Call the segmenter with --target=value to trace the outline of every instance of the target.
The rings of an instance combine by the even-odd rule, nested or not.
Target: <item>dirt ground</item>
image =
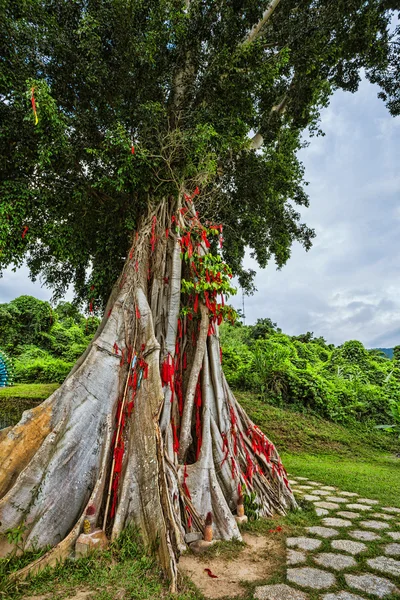
[[[207,560],[203,557],[198,557],[189,553],[180,557],[179,568],[181,572],[190,578],[206,598],[215,599],[229,596],[233,597],[243,595],[245,590],[241,583],[242,581],[253,582],[267,579],[274,573],[277,563],[277,557],[283,553],[283,545],[279,537],[268,538],[247,533],[243,533],[243,540],[246,545],[238,554],[236,558],[224,558],[223,553],[219,556],[211,557]],[[218,578],[211,578],[205,569],[209,569]]]

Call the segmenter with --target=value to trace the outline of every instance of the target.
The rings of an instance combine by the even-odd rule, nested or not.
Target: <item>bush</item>
[[[337,348],[327,344],[323,338],[315,338],[311,332],[294,338],[283,334],[268,320],[261,320],[254,326],[233,326],[224,325],[221,329],[221,338],[224,354],[224,370],[229,384],[238,389],[251,390],[259,394],[264,401],[282,407],[286,406],[300,412],[310,412],[343,424],[361,421],[372,426],[390,418],[392,401],[400,402],[400,369],[397,362],[381,356],[375,351],[367,351],[359,341],[350,341]]]
[[[26,346],[23,353],[16,359],[14,364],[15,372],[15,381],[21,383],[62,383],[72,368],[74,362],[68,362],[54,357],[45,351],[34,346]]]

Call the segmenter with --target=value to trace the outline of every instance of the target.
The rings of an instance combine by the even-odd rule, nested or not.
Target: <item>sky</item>
[[[382,101],[377,98],[377,87],[363,80],[357,93],[336,92],[322,114],[321,127],[326,136],[310,139],[310,145],[299,153],[305,167],[305,178],[309,183],[310,208],[301,209],[303,220],[317,232],[311,251],[307,252],[297,243],[293,248],[292,255],[286,266],[278,272],[272,262],[265,270],[260,270],[248,256],[245,264],[257,271],[256,281],[257,293],[245,298],[246,324],[252,324],[259,318],[270,317],[286,334],[295,335],[309,331],[337,345],[351,339],[359,339],[367,347],[392,347],[400,342],[400,119],[391,117]],[[51,291],[29,280],[26,267],[14,273],[8,269],[0,281],[0,304],[23,294],[29,294],[41,299],[50,300]],[[231,301],[237,308],[242,307],[241,291]]]

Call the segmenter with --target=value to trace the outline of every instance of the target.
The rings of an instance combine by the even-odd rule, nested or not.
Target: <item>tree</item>
[[[275,447],[248,418],[231,393],[221,370],[217,324],[232,312],[220,297],[231,293],[229,264],[243,286],[251,287],[251,275],[240,264],[248,246],[262,267],[273,257],[280,268],[288,260],[294,240],[309,248],[315,233],[302,223],[295,206],[307,206],[302,169],[296,155],[304,128],[317,132],[319,112],[335,88],[356,91],[360,69],[386,71],[390,55],[389,12],[380,1],[237,0],[230,4],[196,0],[154,0],[144,3],[133,0],[5,0],[2,4],[1,35],[1,211],[0,234],[1,265],[20,265],[25,258],[33,278],[39,275],[59,296],[72,283],[78,300],[89,302],[89,312],[105,311],[93,341],[59,390],[10,433],[1,433],[2,530],[23,526],[24,544],[57,545],[38,565],[65,555],[73,545],[88,506],[109,535],[116,536],[129,520],[139,525],[146,543],[154,543],[173,590],[176,586],[176,562],[190,528],[202,531],[207,513],[212,512],[216,536],[225,539],[240,535],[233,515],[243,483],[256,494],[262,515],[285,511],[296,505]]]

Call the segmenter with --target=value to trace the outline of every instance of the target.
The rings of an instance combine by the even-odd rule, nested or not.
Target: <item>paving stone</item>
[[[384,547],[384,553],[387,555],[396,556],[400,556],[400,544],[396,543],[392,543],[387,545]]]
[[[355,497],[359,495],[356,493],[344,491],[342,491],[341,490],[340,495],[350,497]]]
[[[364,600],[363,598],[357,595],[350,593],[346,591],[339,591],[341,592],[333,593],[329,593],[322,596],[322,600]]]
[[[321,489],[331,491],[335,491],[336,489],[335,487],[329,486],[322,486]]]
[[[317,515],[317,516],[321,516],[328,515],[329,513],[329,511],[325,509],[321,508],[316,508],[315,511]]]
[[[298,485],[297,487],[302,490],[314,490],[313,486],[307,485]]]
[[[341,511],[336,514],[339,515],[339,516],[351,519],[355,518],[359,518],[361,515],[358,513],[353,512],[349,511]]]
[[[347,504],[347,506],[346,508],[358,510],[371,510],[371,508],[369,505],[354,503],[352,504]]]
[[[287,564],[289,565],[293,565],[300,564],[306,562],[306,555],[304,552],[298,551],[292,549],[288,549],[287,552]]]
[[[312,481],[308,481],[308,484],[311,485],[317,486],[321,486],[321,483]]]
[[[328,496],[332,495],[332,492],[327,490],[322,489],[318,489],[318,495],[323,496]]]
[[[306,528],[308,532],[321,537],[326,538],[330,538],[339,535],[339,533],[337,530],[325,527],[317,526],[314,526]]]
[[[297,476],[296,475],[296,479],[300,481],[308,481],[308,478]]]
[[[381,510],[391,513],[400,514],[400,510],[399,508],[391,507],[382,507]]]
[[[393,519],[394,517],[394,515],[387,514],[381,513],[371,513],[369,516],[376,518],[380,518],[388,521]]]
[[[301,591],[293,588],[285,584],[277,584],[271,585],[259,586],[255,588],[254,598],[257,600],[308,600],[308,595]]]
[[[348,520],[337,518],[331,517],[327,517],[323,519],[322,520],[323,524],[327,526],[338,527],[350,527],[352,526],[352,522]]]
[[[321,566],[339,571],[356,566],[357,562],[353,557],[345,555],[334,553],[320,553],[313,557],[315,562]]]
[[[319,569],[307,567],[300,567],[302,568],[287,569],[287,579],[292,582],[300,586],[315,589],[326,589],[336,584],[336,579],[334,575],[328,572]]]
[[[394,540],[400,540],[400,532],[396,531],[397,532],[385,532]]]
[[[395,559],[384,556],[380,556],[375,558],[367,560],[367,564],[373,569],[378,570],[386,574],[390,574],[396,576],[400,576],[400,561]]]
[[[331,502],[322,501],[320,502],[316,502],[314,503],[315,507],[319,508],[332,509],[338,509],[340,508],[338,504]]]
[[[370,505],[374,505],[379,504],[379,501],[377,500],[368,499],[364,498],[359,498],[358,497],[357,502],[362,503],[368,504]]]
[[[382,598],[391,594],[395,594],[399,591],[392,582],[384,578],[369,574],[356,575],[350,574],[346,574],[345,577],[346,582],[349,586],[359,590],[376,596]]]
[[[287,537],[286,542],[287,546],[292,547],[297,547],[303,550],[314,550],[320,547],[323,541],[312,538],[309,538],[302,536],[298,537]]]
[[[359,524],[360,525],[368,529],[373,529],[380,530],[385,529],[391,527],[388,523],[380,521],[373,520],[370,520],[366,521],[360,521]]]
[[[288,481],[291,486],[293,486],[297,484],[297,481],[292,479],[289,479]]]
[[[343,540],[334,540],[330,543],[333,549],[342,551],[347,552],[353,555],[358,554],[367,550],[367,546],[361,542],[357,542],[350,540]]]
[[[339,503],[347,503],[349,499],[336,496],[329,496],[325,498],[327,501]]]
[[[306,494],[304,497],[305,500],[310,501],[320,501],[322,497],[313,495]]]
[[[352,537],[359,540],[368,541],[372,541],[379,540],[380,536],[370,531],[354,530],[353,531],[349,531],[348,534]]]

